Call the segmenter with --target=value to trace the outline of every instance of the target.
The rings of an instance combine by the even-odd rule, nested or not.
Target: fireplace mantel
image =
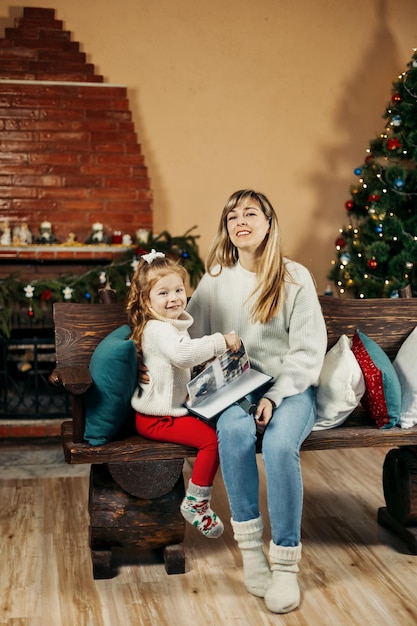
[[[41,263],[72,262],[79,263],[90,262],[94,263],[109,262],[127,253],[134,246],[112,245],[103,244],[92,245],[38,244],[37,245],[0,246],[0,262],[22,263]]]

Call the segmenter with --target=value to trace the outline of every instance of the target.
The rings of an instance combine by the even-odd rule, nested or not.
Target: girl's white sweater
[[[143,336],[143,351],[144,363],[147,368],[150,379],[149,384],[143,385],[141,390],[138,386],[132,398],[132,408],[141,413],[151,415],[161,415],[180,416],[190,413],[184,406],[187,391],[186,386],[191,377],[191,368],[225,352],[227,348],[223,334],[217,332],[197,339],[191,339],[187,329],[193,324],[193,319],[189,313],[184,312],[178,320],[174,320],[158,316],[146,324]]]

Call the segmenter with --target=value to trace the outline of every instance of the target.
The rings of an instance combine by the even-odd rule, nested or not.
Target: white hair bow
[[[153,249],[147,254],[145,254],[141,256],[148,264],[151,264],[155,259],[160,258],[164,258],[165,256],[166,255],[162,252],[157,252]]]

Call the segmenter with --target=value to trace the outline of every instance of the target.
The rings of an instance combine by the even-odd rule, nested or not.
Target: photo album
[[[242,342],[240,349],[235,352],[229,350],[222,355],[208,362],[205,368],[187,384],[188,396],[186,406],[193,414],[209,422],[228,407],[264,384],[272,380],[272,377],[251,368],[245,348]]]

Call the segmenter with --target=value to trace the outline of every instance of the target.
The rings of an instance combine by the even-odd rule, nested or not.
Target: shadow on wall
[[[375,32],[371,33],[369,49],[364,51],[361,65],[346,85],[344,94],[339,103],[335,103],[334,137],[341,138],[336,147],[323,145],[321,166],[318,171],[312,171],[305,180],[314,191],[316,199],[308,237],[303,240],[294,258],[313,270],[319,292],[322,293],[329,282],[326,277],[330,269],[331,260],[335,258],[335,241],[339,233],[338,229],[349,221],[344,204],[350,197],[350,186],[357,181],[352,171],[363,163],[370,140],[375,138],[385,127],[383,115],[390,96],[390,88],[393,81],[400,71],[401,62],[395,41],[390,31],[386,7],[386,0],[380,0],[376,6],[379,22]],[[380,114],[380,123],[376,126],[375,121]],[[341,62],[343,57],[343,50],[341,50]]]

